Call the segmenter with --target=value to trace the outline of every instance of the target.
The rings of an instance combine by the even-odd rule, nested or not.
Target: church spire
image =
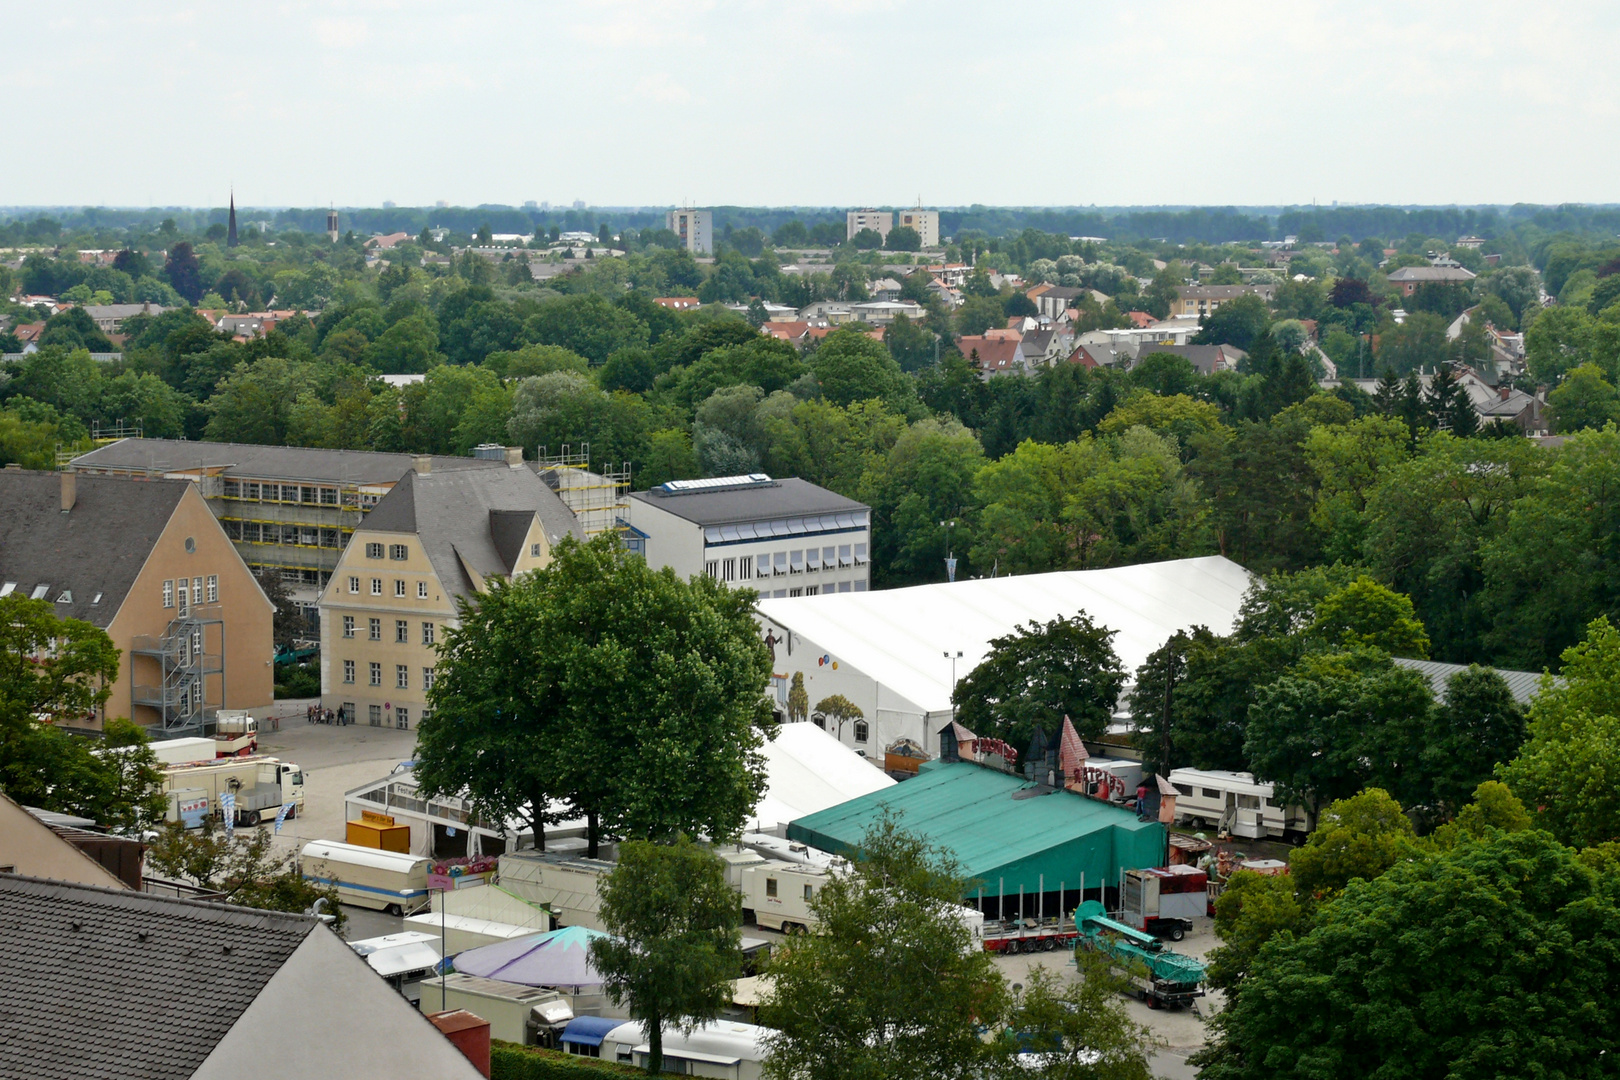
[[[231,191],[228,223],[228,229],[226,242],[228,247],[235,247],[239,244],[235,209],[234,205],[234,190]]]

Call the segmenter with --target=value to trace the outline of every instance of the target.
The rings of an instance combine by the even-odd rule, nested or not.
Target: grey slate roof
[[[1139,359],[1155,353],[1166,353],[1184,358],[1199,372],[1206,375],[1213,373],[1222,357],[1224,346],[1216,345],[1179,345],[1154,343],[1140,345]]]
[[[475,589],[462,567],[462,560],[480,575],[508,575],[521,550],[521,543],[533,514],[538,514],[546,534],[553,544],[569,534],[583,540],[583,531],[574,514],[530,468],[511,468],[502,463],[497,469],[420,474],[409,472],[381,499],[363,523],[364,530],[417,534],[443,585],[459,596]]]
[[[114,1077],[124,1080],[161,1080],[191,1076],[308,935],[321,925],[313,918],[0,874],[0,1076],[55,1080]]]
[[[1404,267],[1387,274],[1387,280],[1394,282],[1414,281],[1419,282],[1459,282],[1472,280],[1476,275],[1462,267],[1424,266],[1422,267]]]
[[[413,468],[414,457],[409,454],[162,439],[129,439],[124,439],[75,458],[75,464],[85,467],[140,468],[162,472],[224,467],[222,475],[234,477],[325,481],[335,483],[393,484]],[[435,472],[504,468],[505,462],[454,456],[433,456],[432,468]]]
[[[105,477],[76,476],[76,502],[66,515],[60,511],[62,473],[0,469],[0,587],[14,582],[16,592],[30,596],[40,584],[50,586],[43,599],[51,600],[57,617],[83,619],[103,628],[110,624],[190,484],[183,480],[132,481]],[[71,602],[58,602],[64,590],[71,594]]]
[[[665,495],[652,491],[632,493],[629,497],[703,526],[758,521],[813,514],[867,511],[867,506],[799,478],[786,478],[766,486]]]
[[[1468,669],[1467,665],[1395,657],[1394,664],[1418,671],[1428,678],[1438,700],[1444,701],[1447,684],[1452,676]],[[1528,705],[1539,694],[1541,673],[1499,669],[1492,669],[1503,678],[1516,701],[1521,705]]]

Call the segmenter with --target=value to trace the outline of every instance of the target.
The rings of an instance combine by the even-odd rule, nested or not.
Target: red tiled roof
[[[1010,338],[991,336],[993,332],[983,336],[965,336],[958,339],[956,347],[964,357],[971,359],[976,352],[980,368],[985,371],[1001,371],[1010,370],[1017,356],[1021,339],[1017,337]]]
[[[1136,328],[1145,328],[1150,326],[1157,321],[1151,314],[1140,311],[1131,311],[1126,314]]]
[[[806,321],[765,321],[761,326],[762,332],[785,341],[794,342],[803,341],[810,329],[810,324]]]

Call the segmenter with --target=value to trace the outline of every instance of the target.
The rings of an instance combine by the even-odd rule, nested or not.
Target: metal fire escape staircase
[[[192,604],[169,623],[162,636],[136,635],[130,651],[132,657],[147,657],[157,661],[159,678],[155,683],[133,685],[132,705],[149,707],[159,712],[161,729],[169,735],[204,734],[224,701],[224,625],[220,605]],[[217,642],[217,651],[210,650]]]

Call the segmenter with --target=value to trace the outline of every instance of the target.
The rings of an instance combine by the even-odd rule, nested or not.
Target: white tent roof
[[[766,761],[766,789],[752,816],[750,830],[766,832],[801,817],[893,785],[892,778],[811,722],[781,724],[774,739],[767,742],[763,750]]]
[[[1085,611],[1096,623],[1118,632],[1113,646],[1130,675],[1175,632],[1202,625],[1220,635],[1230,632],[1251,579],[1247,570],[1224,557],[1214,556],[1088,571],[1073,571],[934,584],[874,592],[759,600],[757,608],[763,618],[806,639],[803,648],[815,646],[840,663],[850,665],[926,712],[949,711],[953,665],[942,654],[963,651],[955,666],[957,679],[963,677],[986,656],[989,639],[1003,636],[1032,620],[1043,622]]]

